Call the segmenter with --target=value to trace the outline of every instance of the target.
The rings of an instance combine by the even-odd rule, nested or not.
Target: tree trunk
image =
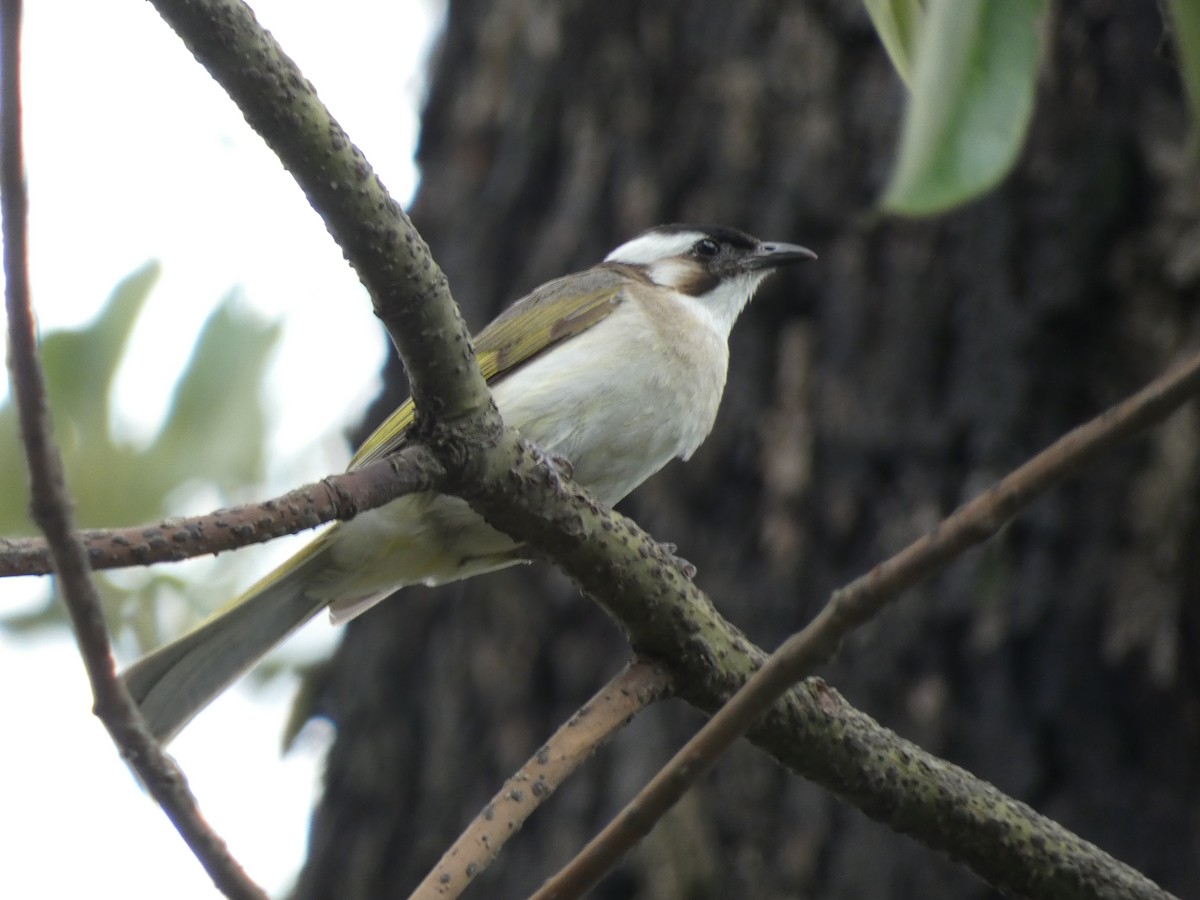
[[[663,221],[721,222],[816,249],[821,262],[773,278],[734,330],[729,384],[716,430],[690,463],[670,465],[621,508],[699,567],[698,581],[731,620],[767,649],[804,624],[834,589],[899,548],[1056,436],[1143,384],[1178,353],[1195,329],[1200,193],[1184,157],[1186,116],[1154,3],[1077,2],[1055,5],[1032,135],[1016,173],[988,198],[931,222],[881,221],[872,211],[892,161],[905,94],[856,2],[563,3],[558,0],[453,0],[433,70],[419,156],[424,178],[413,214],[475,327],[542,280],[589,265],[643,227]],[[852,640],[823,676],[871,716],[1057,819],[1181,895],[1200,895],[1198,710],[1197,413],[1191,408],[1042,499],[997,539],[910,594]],[[349,626],[318,703],[339,728],[297,898],[403,898],[504,779],[629,656],[619,632],[552,568],[541,563],[434,590],[412,589]],[[859,814],[742,744],[594,894],[608,898],[985,897],[991,891],[968,872]],[[537,813],[473,890],[477,896],[521,897],[570,857],[701,722],[695,712],[674,701],[646,712]],[[397,365],[389,393],[372,412],[375,421],[404,395]]]

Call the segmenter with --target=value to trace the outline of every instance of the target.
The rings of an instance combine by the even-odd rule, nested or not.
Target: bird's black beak
[[[745,258],[745,265],[747,269],[770,269],[805,261],[817,259],[817,254],[808,248],[799,245],[776,242],[761,242],[753,252]]]

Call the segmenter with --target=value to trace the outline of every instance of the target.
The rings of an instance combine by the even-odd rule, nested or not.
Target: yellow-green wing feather
[[[511,306],[478,334],[474,340],[478,360],[485,378],[490,384],[563,340],[585,331],[609,315],[623,300],[622,289],[627,276],[615,269],[602,267],[547,283]],[[415,415],[415,408],[411,397],[389,416],[361,445],[348,466],[351,471],[393,452],[402,446]]]
[[[485,377],[489,381],[512,370],[562,341],[585,331],[609,315],[622,300],[626,277],[614,269],[598,268],[547,283],[508,308],[478,335],[475,342],[477,356]]]
[[[414,402],[410,397],[383,421],[361,445],[349,463],[348,471],[353,471],[396,450],[403,444],[407,430],[413,421],[415,413]]]

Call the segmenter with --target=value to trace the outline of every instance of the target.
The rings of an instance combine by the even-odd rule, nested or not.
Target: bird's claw
[[[665,542],[660,544],[661,547],[667,556],[681,571],[689,581],[693,580],[697,572],[697,567],[689,561],[681,557],[676,554],[677,546],[673,543]]]
[[[544,470],[551,486],[557,491],[561,492],[564,488],[563,475],[570,479],[573,475],[573,467],[569,459],[564,456],[549,453],[531,442],[529,447],[539,467]]]

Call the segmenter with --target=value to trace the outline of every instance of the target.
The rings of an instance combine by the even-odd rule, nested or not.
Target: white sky
[[[283,489],[340,468],[348,456],[338,436],[372,395],[385,344],[365,294],[298,189],[218,87],[144,0],[62,0],[26,4],[25,89],[34,301],[43,331],[91,320],[120,279],[152,257],[163,261],[163,276],[144,310],[117,386],[121,435],[137,440],[151,436],[204,317],[230,289],[240,286],[250,307],[286,327],[271,370],[275,488]],[[0,753],[0,896],[28,898],[82,896],[213,898],[217,893],[162,814],[141,794],[99,724],[90,715],[90,694],[72,643],[64,636],[15,637],[0,631],[0,719],[6,726]],[[338,4],[308,0],[251,0],[252,7],[301,67],[397,198],[406,203],[417,181],[412,162],[423,67],[442,10],[438,0],[345,0]],[[318,782],[323,735],[282,759],[277,746],[292,686],[281,681],[261,690],[234,689],[212,706],[172,746],[207,816],[256,880],[277,896],[288,887],[304,854],[310,804]],[[321,621],[307,644],[329,645],[333,632]],[[22,592],[0,584],[0,613]],[[331,339],[337,341],[336,369],[323,364]],[[317,422],[313,408],[330,411]]]

